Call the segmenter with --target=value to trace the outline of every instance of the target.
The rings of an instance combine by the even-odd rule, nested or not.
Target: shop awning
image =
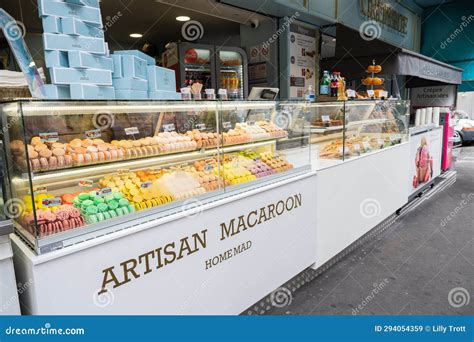
[[[383,67],[383,75],[395,75],[416,77],[421,79],[450,84],[462,84],[462,69],[453,66],[415,52],[402,48],[396,47],[380,40],[366,41],[361,38],[358,31],[343,27],[337,27],[337,38],[336,57],[322,60],[322,66],[324,70],[338,70],[348,79],[357,79],[367,76],[366,69],[368,65],[372,64],[372,60]]]

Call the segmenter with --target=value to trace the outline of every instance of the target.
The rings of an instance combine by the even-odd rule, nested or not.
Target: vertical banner
[[[295,99],[304,99],[306,89],[311,85],[314,91],[316,91],[316,78],[318,77],[317,56],[318,30],[306,27],[300,24],[293,23],[290,25],[289,36],[289,69],[290,91],[290,98]]]

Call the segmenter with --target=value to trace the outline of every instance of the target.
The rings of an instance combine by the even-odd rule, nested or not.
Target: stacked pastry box
[[[108,57],[108,48],[104,38],[104,34],[99,4],[99,0],[65,0],[61,1],[45,0],[38,0],[39,14],[42,20],[44,32],[43,37],[46,65],[49,69],[52,84],[44,86],[48,98],[57,99],[115,99],[115,93],[112,83],[113,60]]]

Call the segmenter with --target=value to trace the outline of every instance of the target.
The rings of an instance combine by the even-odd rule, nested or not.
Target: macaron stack
[[[195,141],[188,136],[183,134],[179,134],[176,132],[162,132],[155,136],[154,137],[155,141],[160,144],[161,153],[170,153],[184,151],[191,151],[196,149],[197,145]]]
[[[40,237],[42,237],[77,228],[84,225],[84,220],[81,216],[80,210],[69,205],[63,205],[50,209],[36,209],[36,216],[38,227],[38,233]],[[25,228],[32,233],[34,233],[35,222],[33,213],[28,213],[23,216],[21,224]]]
[[[193,129],[192,131],[187,131],[186,134],[189,138],[196,142],[196,146],[198,149],[203,148],[210,148],[215,147],[217,146],[219,141],[220,141],[219,136],[219,134],[210,132],[208,133],[202,132],[197,129]]]
[[[280,157],[275,155],[271,152],[265,152],[260,154],[261,161],[268,165],[270,167],[276,172],[282,172],[287,171],[293,168],[293,165],[288,162]]]
[[[75,165],[80,165],[96,163],[100,163],[106,161],[111,161],[123,159],[125,154],[123,149],[112,144],[104,142],[102,139],[73,139],[67,145],[67,150],[71,155]]]
[[[217,160],[214,158],[209,158],[211,159],[201,160],[195,161],[193,165],[196,170],[199,171],[204,171],[208,172],[213,171],[211,170],[218,167],[218,165]]]
[[[256,176],[254,175],[248,170],[243,166],[239,165],[234,162],[229,163],[225,163],[223,166],[223,170],[222,174],[224,178],[229,184],[234,185],[251,181],[256,179]],[[215,169],[214,173],[217,174],[217,169]]]
[[[167,172],[165,169],[155,170],[150,170],[152,169],[148,170],[145,170],[137,171],[136,174],[138,178],[139,178],[141,182],[145,182],[152,181],[158,179],[162,176]]]
[[[268,122],[263,120],[261,121],[257,121],[256,124],[257,125],[262,128],[271,135],[272,138],[280,138],[287,137],[288,135],[287,131],[284,130],[272,122]]]
[[[223,133],[224,143],[226,145],[232,145],[250,142],[251,138],[249,134],[242,130],[238,130],[230,129],[227,133]]]
[[[158,155],[161,153],[160,144],[151,137],[134,140],[112,140],[111,143],[114,146],[119,149],[123,149],[126,158],[128,159],[141,157]]]
[[[175,200],[183,200],[188,198],[197,196],[205,193],[206,191],[201,185],[197,179],[191,174],[187,172],[177,170],[173,172],[165,174],[161,178],[156,181],[157,186],[160,186],[165,192],[170,193]]]
[[[218,176],[210,172],[198,171],[197,171],[194,167],[189,170],[190,173],[194,175],[199,182],[201,186],[202,187],[207,191],[213,191],[218,189],[220,184],[222,187],[223,185],[222,181],[219,181]]]
[[[137,210],[145,209],[172,202],[174,198],[165,189],[154,181],[146,187],[142,186],[142,182],[137,173],[132,172],[124,174],[104,177],[98,182],[105,187],[111,187],[112,190],[117,189],[132,203]]]
[[[246,133],[251,137],[252,141],[267,139],[271,138],[271,135],[264,129],[257,125],[249,125],[246,123],[237,123],[235,127],[236,130],[238,130],[242,131]]]
[[[74,207],[79,208],[81,213],[87,224],[92,224],[113,218],[129,214],[135,211],[134,206],[119,192],[114,192],[104,195],[99,195],[94,191],[79,194],[74,200]]]

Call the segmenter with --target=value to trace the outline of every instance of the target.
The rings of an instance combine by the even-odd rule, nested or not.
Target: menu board
[[[289,38],[290,51],[289,55],[290,75],[290,98],[304,98],[305,92],[309,85],[312,85],[314,92],[316,89],[316,77],[318,76],[317,67],[317,41],[318,34],[316,30],[294,23],[290,25]]]

